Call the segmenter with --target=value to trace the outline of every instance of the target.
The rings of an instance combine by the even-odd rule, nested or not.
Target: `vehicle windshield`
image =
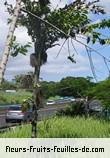
[[[53,103],[55,101],[48,101],[48,103]]]
[[[16,111],[22,110],[21,109],[21,107],[19,106],[12,106],[14,107],[9,107],[9,110]]]

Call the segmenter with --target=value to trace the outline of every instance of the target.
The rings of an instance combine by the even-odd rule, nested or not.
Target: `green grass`
[[[86,138],[104,138],[109,137],[110,139],[110,122],[109,122],[102,120],[98,120],[93,118],[89,118],[87,119],[78,117],[74,118],[66,117],[57,117],[55,118],[54,118],[42,121],[43,122],[38,123],[38,137],[41,138]],[[25,125],[21,127],[16,127],[16,128],[6,133],[0,134],[0,137],[7,138],[27,138],[31,137],[31,126],[29,125]]]
[[[12,93],[0,92],[0,105],[13,104],[18,104],[22,103],[23,99],[27,99],[26,98],[31,96],[31,93],[30,92],[26,92],[26,91],[21,90],[19,91],[15,92],[17,93]]]
[[[49,96],[48,101],[50,100],[54,100],[54,101],[62,98],[59,96],[53,96],[55,97],[50,97]]]

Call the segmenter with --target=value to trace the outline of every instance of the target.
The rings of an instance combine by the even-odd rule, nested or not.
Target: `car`
[[[29,111],[23,112],[22,113],[22,109],[20,105],[16,105],[12,106],[9,106],[6,112],[6,116],[5,117],[6,123],[13,122],[21,122],[24,121],[22,122],[31,121],[32,117],[32,109],[27,110]]]
[[[71,98],[70,100],[71,102],[75,102],[75,98]]]
[[[48,100],[46,104],[48,105],[52,105],[56,103],[54,102],[56,101],[50,100],[49,101]]]
[[[71,101],[72,102],[76,101],[74,100],[76,99],[72,96],[67,96],[69,97],[65,96],[67,97],[63,97],[63,100],[69,102]]]

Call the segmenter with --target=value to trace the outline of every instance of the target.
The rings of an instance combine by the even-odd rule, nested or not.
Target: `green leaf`
[[[16,35],[15,37],[14,35],[10,43],[10,52],[11,56],[15,57],[19,54],[26,55],[27,51],[28,53],[28,48],[32,47],[31,46],[31,43],[30,42],[26,43],[28,44],[22,45],[19,43],[17,43],[16,39]]]
[[[101,39],[99,40],[101,45],[105,45],[106,43],[107,42],[103,39]]]

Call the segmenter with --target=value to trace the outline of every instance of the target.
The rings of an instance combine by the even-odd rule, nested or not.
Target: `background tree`
[[[81,77],[65,77],[67,78],[63,78],[60,82],[58,86],[58,91],[57,95],[58,94],[61,96],[74,96],[76,98],[81,97],[81,95],[84,96],[86,91],[91,87],[95,85],[95,83],[91,82],[85,78]]]
[[[12,82],[6,81],[8,80],[3,80],[2,83],[1,87],[0,85],[1,90],[4,90],[2,91],[7,90],[16,90],[17,88],[16,84]]]
[[[102,81],[98,83],[93,87],[91,87],[91,88],[87,90],[86,94],[89,98],[90,99],[98,99],[102,102],[103,108],[104,108],[110,111],[110,96],[109,98],[110,94],[110,79],[106,79],[105,81]]]
[[[22,88],[20,89],[25,89],[30,90],[28,89],[32,90],[33,88],[33,76],[34,76],[33,72],[28,72],[27,74],[23,74],[17,75],[15,76],[14,81],[18,88],[18,89]]]
[[[58,86],[59,82],[55,82],[49,81],[51,82],[43,81],[41,84],[43,93],[43,97],[46,99],[48,99],[50,97],[56,97],[54,96],[59,95],[58,90],[60,91],[59,87]]]

